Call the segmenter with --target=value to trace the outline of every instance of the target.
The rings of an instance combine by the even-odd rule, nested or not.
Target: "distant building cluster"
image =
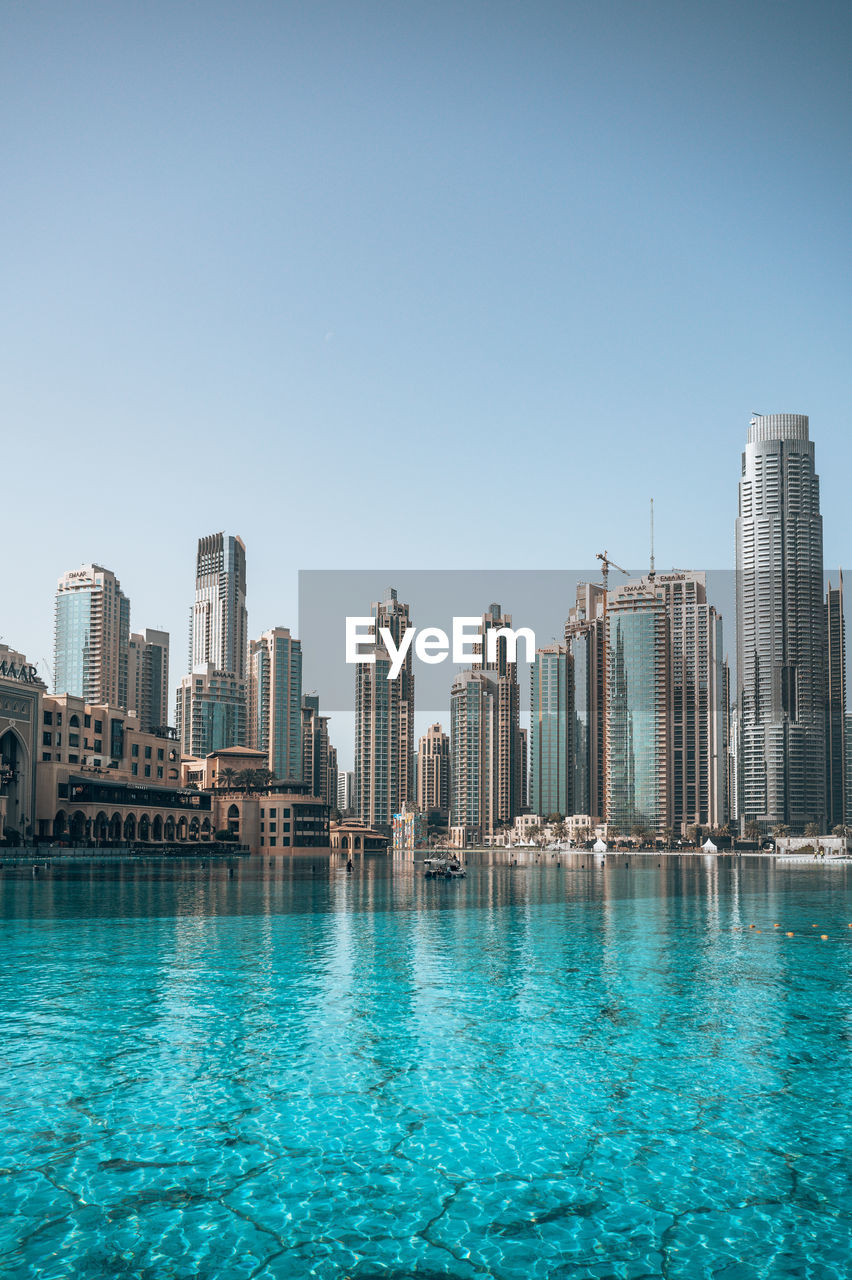
[[[846,708],[846,664],[842,574],[824,590],[819,484],[807,416],[782,414],[752,417],[741,462],[736,537],[736,679],[725,655],[722,623],[702,571],[655,572],[623,581],[581,584],[567,609],[563,641],[539,648],[530,671],[530,729],[521,726],[518,667],[502,633],[513,620],[496,602],[483,612],[480,645],[469,668],[456,672],[448,690],[448,733],[436,722],[415,742],[415,671],[410,646],[395,679],[388,679],[392,655],[379,641],[374,662],[356,666],[354,770],[341,770],[318,694],[302,690],[302,643],[281,625],[249,638],[245,547],[240,537],[219,532],[198,540],[187,662],[169,728],[170,636],[161,630],[131,631],[130,602],[113,572],[94,563],[63,574],[56,590],[52,694],[24,655],[0,644],[0,834],[30,841],[153,842],[236,841],[260,853],[330,844],[342,852],[362,850],[392,838],[399,849],[437,841],[457,846],[512,838],[546,822],[573,833],[682,837],[692,829],[744,835],[824,834],[852,822],[852,718]],[[412,622],[409,607],[391,587],[370,612],[397,650]]]

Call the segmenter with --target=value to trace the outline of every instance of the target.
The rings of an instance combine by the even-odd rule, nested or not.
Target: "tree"
[[[695,824],[691,824],[687,826],[686,837],[690,844],[693,845],[697,844],[699,837],[699,827]]]
[[[819,824],[815,822],[811,822],[805,826],[804,831],[805,836],[810,837],[818,837],[821,833]]]
[[[669,849],[671,848],[674,840],[674,830],[671,826],[663,828],[662,835],[664,846]]]
[[[753,841],[759,840],[760,836],[760,827],[757,821],[753,819],[749,819],[745,824],[744,830],[746,839]]]
[[[230,789],[236,776],[236,772],[232,767],[228,766],[221,771],[219,779],[219,785],[226,789]]]
[[[772,833],[775,838],[782,838],[789,835],[789,828],[786,824],[780,823],[775,826]]]

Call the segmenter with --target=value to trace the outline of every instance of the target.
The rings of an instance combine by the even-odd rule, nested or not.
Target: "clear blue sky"
[[[739,460],[751,411],[809,413],[822,481],[827,567],[846,558],[850,385],[850,8],[844,3],[436,3],[47,4],[6,2],[0,13],[4,276],[2,359],[3,590],[0,635],[36,660],[51,654],[53,593],[60,573],[92,559],[114,569],[131,598],[133,627],[164,626],[173,633],[173,677],[183,674],[196,538],[222,528],[247,541],[250,631],[296,623],[296,573],[300,568],[587,567],[604,547],[625,566],[646,561],[648,497],[656,497],[658,566],[731,566]]]

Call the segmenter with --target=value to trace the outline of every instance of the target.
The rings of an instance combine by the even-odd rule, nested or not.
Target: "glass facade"
[[[573,762],[573,730],[571,664],[569,650],[565,645],[538,650],[531,671],[531,743],[530,800],[532,811],[543,816],[554,814],[565,816],[577,811],[572,798],[571,777]]]
[[[607,818],[612,830],[626,835],[635,827],[662,830],[667,820],[666,699],[666,620],[663,599],[654,597],[611,608],[607,622],[607,657],[608,669]]]

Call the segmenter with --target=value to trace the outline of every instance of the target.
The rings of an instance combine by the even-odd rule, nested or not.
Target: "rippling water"
[[[367,860],[350,876],[335,863],[189,862],[56,862],[43,871],[2,868],[0,1271],[13,1277],[264,1277],[408,1277],[756,1279],[787,1276],[843,1280],[851,1273],[849,1092],[852,1088],[852,881],[848,869],[777,867],[763,860],[611,859],[606,870],[581,857],[509,865],[484,856],[461,882],[425,882],[409,861]]]

